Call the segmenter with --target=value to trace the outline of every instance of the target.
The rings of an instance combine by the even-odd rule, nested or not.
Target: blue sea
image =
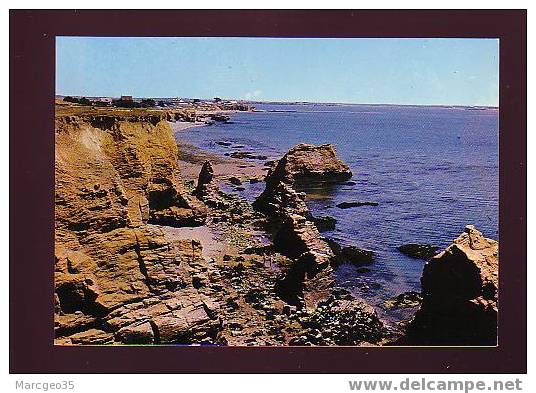
[[[445,248],[461,233],[467,224],[473,224],[488,237],[498,239],[499,154],[498,149],[498,109],[487,108],[369,105],[313,104],[256,104],[260,112],[237,113],[232,115],[231,122],[190,129],[178,134],[179,138],[206,150],[221,154],[241,150],[267,155],[269,159],[277,159],[297,143],[334,144],[341,159],[349,165],[353,173],[352,183],[334,186],[326,190],[308,190],[307,204],[315,216],[328,215],[337,219],[336,229],[323,234],[345,245],[352,245],[375,251],[376,259],[369,272],[361,273],[351,264],[340,266],[335,273],[338,283],[377,306],[381,314],[383,301],[406,291],[420,291],[420,278],[425,261],[410,258],[399,252],[396,247],[406,243],[427,243]],[[343,210],[335,206],[344,201],[377,201],[379,206],[363,206]],[[251,201],[263,191],[264,183],[249,186],[242,194]],[[217,140],[245,146],[239,150],[218,145]]]

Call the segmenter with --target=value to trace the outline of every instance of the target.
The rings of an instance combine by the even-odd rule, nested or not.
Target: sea
[[[499,132],[499,112],[498,108],[468,107],[318,104],[255,104],[257,111],[232,113],[230,122],[191,128],[178,134],[178,138],[205,150],[222,155],[231,151],[245,151],[267,156],[267,160],[278,159],[293,146],[300,143],[333,144],[340,158],[348,164],[354,175],[350,181],[322,189],[306,189],[308,205],[314,216],[333,216],[337,221],[336,228],[322,234],[346,246],[352,245],[375,252],[376,259],[367,272],[350,264],[342,264],[335,272],[337,283],[374,305],[380,313],[395,319],[403,319],[405,310],[396,315],[383,307],[385,301],[407,291],[420,291],[420,279],[425,261],[411,258],[398,251],[397,247],[407,243],[425,243],[444,248],[463,232],[465,225],[473,224],[487,237],[498,240],[499,160],[498,138]],[[264,183],[244,184],[247,188],[240,193],[251,202],[264,188]],[[378,206],[361,206],[349,209],[339,209],[336,204],[354,201],[378,202]],[[216,144],[221,141],[232,142],[231,147]]]

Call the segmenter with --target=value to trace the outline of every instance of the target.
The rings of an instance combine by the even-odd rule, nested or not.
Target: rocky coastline
[[[434,246],[403,248],[427,260],[423,273],[421,294],[400,294],[388,307],[415,307],[415,316],[396,328],[382,321],[373,307],[335,284],[334,273],[340,264],[374,265],[374,251],[339,245],[322,236],[323,227],[337,225],[330,217],[313,217],[306,204],[307,195],[296,190],[300,181],[324,184],[346,182],[353,176],[348,166],[338,158],[334,145],[296,145],[275,163],[252,165],[248,156],[217,157],[175,141],[173,122],[195,125],[200,117],[188,111],[120,110],[93,111],[86,108],[56,108],[55,345],[143,344],[204,345],[495,345],[498,295],[498,245],[470,226],[445,250],[436,255]],[[252,204],[224,187],[238,189],[245,182],[264,183],[264,190]],[[228,121],[227,114],[210,114],[212,121]],[[354,202],[353,208],[371,202]]]

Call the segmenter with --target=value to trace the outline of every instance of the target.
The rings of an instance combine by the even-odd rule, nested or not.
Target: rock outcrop
[[[171,241],[157,228],[146,224],[193,225],[203,222],[206,216],[206,207],[184,190],[177,169],[177,147],[164,114],[138,113],[116,110],[110,114],[90,113],[56,114],[55,263],[55,323],[56,343],[78,344],[135,343],[176,343],[215,342],[219,324],[217,308],[193,286],[194,267],[203,262],[199,243],[189,240]]]
[[[56,116],[56,198],[57,214],[72,227],[109,226],[139,225],[148,221],[170,225],[193,225],[202,223],[206,215],[204,207],[183,189],[177,166],[178,149],[171,130],[167,122],[157,115],[133,116],[82,114],[78,116]]]
[[[345,181],[352,177],[352,173],[347,165],[338,158],[336,152],[335,147],[331,144],[318,145],[306,144],[298,144],[289,150],[279,161],[275,169],[267,176],[267,183],[270,179],[275,182],[282,181],[291,184],[295,181],[314,181],[337,182]]]
[[[407,335],[402,341],[409,344],[426,345],[497,345],[498,279],[498,242],[485,237],[470,224],[461,235],[447,248],[426,263],[421,280],[423,301],[420,309],[407,327]]]
[[[296,192],[294,188],[295,182],[300,180],[337,181],[348,179],[351,175],[349,168],[336,156],[334,147],[330,145],[323,145],[319,146],[300,144],[293,148],[279,160],[275,168],[271,169],[266,178],[266,187],[264,191],[255,201],[253,205],[255,209],[264,213],[270,218],[270,228],[273,234],[274,246],[296,262],[284,272],[284,276],[279,282],[278,288],[282,296],[290,302],[296,302],[303,294],[307,287],[328,289],[329,285],[329,271],[330,261],[334,258],[334,254],[327,242],[322,238],[311,214],[305,203],[305,194]],[[316,282],[310,281],[317,277],[323,277]]]
[[[218,186],[214,180],[214,170],[210,161],[206,161],[203,165],[199,174],[197,185],[193,193],[194,196],[211,208],[215,208],[224,209],[229,207],[229,203],[222,196]]]

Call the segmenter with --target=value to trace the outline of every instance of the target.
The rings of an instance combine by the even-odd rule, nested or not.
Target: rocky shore
[[[142,109],[97,111],[61,108],[56,112],[55,343],[64,345],[107,344],[300,345],[440,345],[445,344],[494,345],[497,308],[498,243],[484,237],[471,226],[444,251],[436,255],[428,247],[410,250],[430,258],[424,269],[422,294],[401,295],[388,306],[419,308],[414,318],[395,330],[380,319],[374,308],[336,285],[333,271],[345,262],[361,266],[374,264],[374,251],[341,246],[321,235],[323,227],[337,225],[330,217],[313,217],[307,206],[305,194],[296,191],[300,182],[330,183],[345,182],[353,176],[348,166],[338,158],[334,145],[297,145],[271,166],[253,165],[240,157],[217,157],[176,142],[170,122],[192,121],[192,114]],[[245,182],[264,183],[264,190],[252,204],[227,188],[237,190]]]

